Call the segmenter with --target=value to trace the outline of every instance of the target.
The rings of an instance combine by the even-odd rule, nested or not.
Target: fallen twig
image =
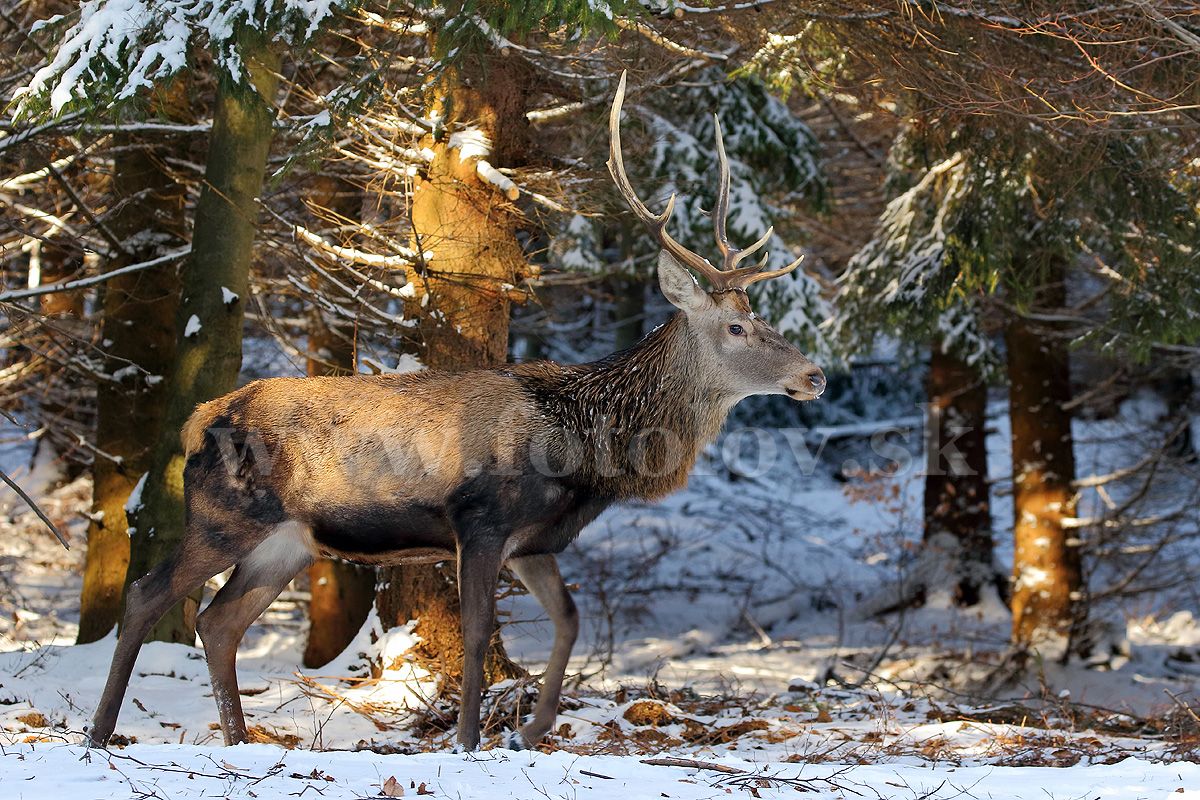
[[[579,774],[596,778],[608,780],[613,780],[613,777],[581,769]]]
[[[1175,704],[1188,713],[1195,722],[1200,726],[1200,716],[1198,716],[1191,706],[1182,700],[1168,689],[1164,688],[1164,692],[1173,700]]]
[[[836,778],[850,771],[850,767],[845,767],[827,777],[804,778],[799,775],[788,777],[761,772],[738,771],[742,774],[719,778],[712,785],[716,787],[727,787],[732,786],[749,791],[752,795],[757,796],[757,788],[767,788],[773,786],[790,786],[798,791],[811,792],[819,792],[819,783],[830,789],[860,796],[864,795],[844,784],[835,782]]]
[[[730,774],[745,774],[746,770],[692,759],[672,758],[655,758],[653,759],[643,759],[642,763],[650,765],[678,767],[709,770]]]

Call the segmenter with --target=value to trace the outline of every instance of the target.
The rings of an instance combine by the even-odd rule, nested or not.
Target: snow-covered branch
[[[247,28],[289,44],[309,39],[348,0],[276,0],[266,4],[249,0],[87,0],[80,6],[78,19],[65,32],[51,62],[36,73],[30,82],[13,93],[18,103],[18,116],[40,110],[43,103],[54,115],[86,96],[113,96],[117,101],[130,99],[185,67],[195,38],[206,39],[217,69],[236,82],[245,82],[245,68],[238,44]]]
[[[287,221],[276,215],[274,216],[290,228],[295,235],[323,254],[328,260],[340,263],[347,262],[380,269],[402,270],[407,266],[418,261],[430,261],[433,257],[432,252],[418,253],[414,250],[406,248],[397,254],[388,256],[366,252],[353,248],[335,245],[327,242],[319,235],[302,226]],[[381,290],[406,297],[411,295],[402,294],[400,289],[375,281],[371,283]]]

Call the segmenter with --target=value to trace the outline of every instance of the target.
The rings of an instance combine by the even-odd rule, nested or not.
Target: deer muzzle
[[[824,391],[826,387],[826,380],[823,372],[814,364],[797,375],[780,381],[780,386],[789,397],[799,401],[813,400],[819,397]]]

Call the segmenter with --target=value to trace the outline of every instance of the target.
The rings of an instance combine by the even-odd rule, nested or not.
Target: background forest
[[[8,741],[79,741],[112,650],[126,586],[169,553],[183,528],[181,426],[194,407],[259,377],[456,370],[527,360],[589,361],[632,345],[671,314],[654,277],[657,248],[617,195],[607,172],[607,115],[619,75],[629,72],[623,145],[631,180],[655,212],[675,193],[672,236],[698,253],[714,252],[709,210],[717,183],[713,114],[719,115],[731,164],[730,239],[745,246],[771,228],[768,269],[807,256],[794,274],[755,286],[756,310],[826,370],[830,387],[819,401],[753,398],[740,405],[680,496],[606,512],[561,559],[589,629],[572,662],[575,693],[545,751],[592,755],[723,754],[759,748],[770,761],[1094,766],[1132,755],[1151,761],[1193,760],[1199,735],[1200,481],[1194,426],[1200,329],[1200,17],[1189,4],[739,0],[735,2],[449,2],[4,0],[0,26],[0,471],[0,703]],[[242,672],[271,687],[245,697],[255,740],[284,746],[414,752],[447,749],[462,658],[453,564],[375,569],[324,559],[298,578],[247,637]],[[164,686],[144,689],[122,715],[123,742],[213,744],[205,691],[192,651],[199,594],[165,616],[142,658]],[[489,731],[497,735],[525,712],[550,645],[536,605],[509,576],[489,665]],[[801,782],[746,766],[738,790],[843,792],[852,778],[831,770]]]

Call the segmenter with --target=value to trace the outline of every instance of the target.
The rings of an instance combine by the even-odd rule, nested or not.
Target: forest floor
[[[89,485],[85,478],[38,497],[69,534],[73,549],[68,553],[9,497],[0,504],[0,754],[5,768],[0,797],[269,797],[642,798],[782,797],[801,791],[825,798],[1200,798],[1200,626],[1191,583],[1096,608],[1104,631],[1091,662],[1012,669],[1004,647],[1009,619],[998,597],[964,612],[936,593],[920,608],[876,619],[854,613],[874,591],[903,575],[920,535],[920,481],[912,464],[889,476],[845,482],[823,467],[808,475],[782,443],[772,466],[741,480],[702,463],[687,490],[661,504],[614,509],[589,528],[561,560],[587,620],[556,729],[537,752],[453,755],[455,699],[425,667],[412,662],[375,680],[361,680],[369,656],[402,654],[413,643],[407,629],[394,630],[373,644],[369,625],[343,656],[319,670],[302,670],[304,585],[296,585],[249,631],[238,658],[243,701],[256,744],[223,749],[201,650],[181,645],[151,644],[143,649],[117,728],[119,747],[91,754],[79,745],[104,681],[115,638],[74,646]],[[499,603],[509,653],[536,672],[548,653],[550,630],[531,598],[512,590]],[[533,680],[492,686],[485,703],[486,741],[496,744],[536,694]],[[1089,426],[1080,471],[1137,461],[1137,451],[1108,452],[1129,434],[1110,421]],[[868,462],[870,455],[833,437],[821,460]],[[1004,475],[1006,429],[1000,417],[992,440],[994,475]],[[994,512],[998,521],[1010,517],[1000,480]],[[1161,556],[1178,566],[1194,543]],[[763,465],[762,452],[735,453]],[[984,701],[975,689],[986,683],[992,690]],[[1182,498],[1179,485],[1163,496]]]

